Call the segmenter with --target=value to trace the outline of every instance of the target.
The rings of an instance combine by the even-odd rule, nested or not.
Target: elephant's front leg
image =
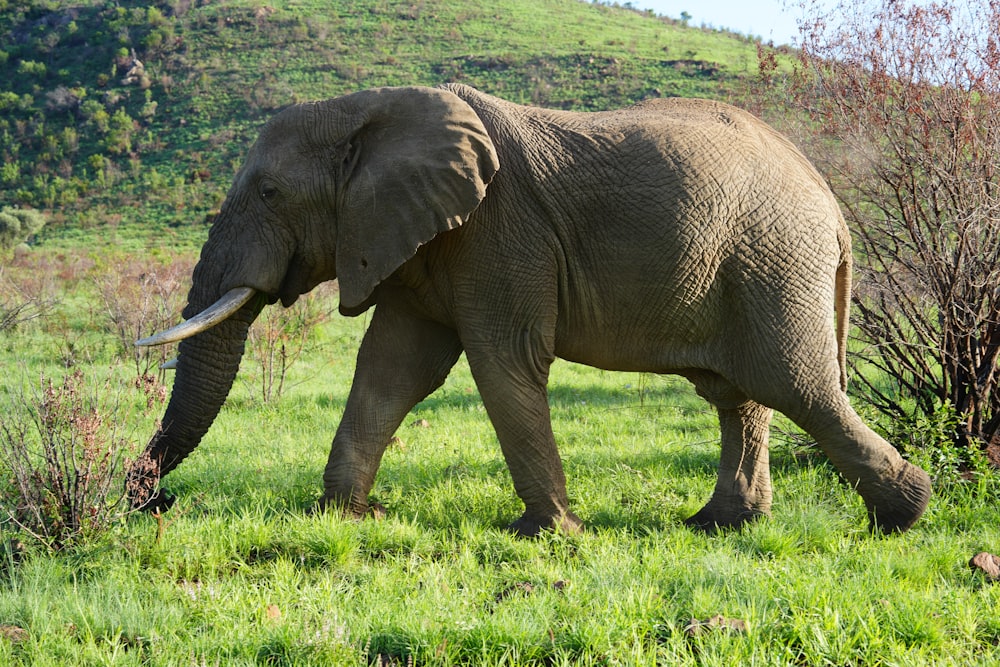
[[[347,514],[361,517],[369,511],[368,496],[387,445],[408,412],[420,401],[442,384],[461,353],[462,348],[455,331],[442,325],[413,316],[398,309],[379,305],[359,350],[354,379],[342,420],[335,435],[324,474],[324,495],[320,505],[340,508]]]
[[[517,340],[477,349],[467,347],[466,354],[486,409],[495,429],[517,493],[525,505],[525,513],[508,527],[521,536],[534,536],[544,530],[553,528],[569,532],[578,532],[584,524],[569,510],[565,476],[552,431],[547,394],[548,369],[552,359],[540,345],[532,344],[533,336],[527,332]]]
[[[711,499],[699,512],[685,521],[688,525],[709,531],[719,528],[738,527],[746,522],[770,514],[772,495],[769,466],[768,439],[772,410],[752,401],[746,401],[735,407],[717,407],[721,429],[721,453],[717,483]]]

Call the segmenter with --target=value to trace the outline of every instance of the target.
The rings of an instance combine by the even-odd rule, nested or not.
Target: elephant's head
[[[162,423],[130,477],[133,502],[196,447],[225,401],[240,364],[248,328],[264,305],[279,300],[286,306],[323,281],[339,278],[341,312],[355,316],[374,303],[377,286],[439,233],[459,227],[479,204],[498,166],[495,149],[473,108],[449,91],[427,88],[388,88],[365,91],[327,101],[295,105],[281,112],[265,125],[226,197],[197,264],[184,316],[189,320],[172,330],[138,342],[149,345],[181,340],[174,385]]]

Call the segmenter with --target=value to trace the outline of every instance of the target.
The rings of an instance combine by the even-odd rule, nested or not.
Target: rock
[[[709,632],[723,631],[733,633],[747,633],[747,626],[745,621],[738,619],[732,619],[726,618],[721,615],[716,615],[704,620],[692,619],[690,623],[685,627],[685,634],[689,637],[696,637]]]
[[[5,639],[14,644],[22,643],[28,639],[28,632],[26,629],[12,625],[0,625],[0,638]]]
[[[982,572],[989,581],[996,581],[1000,580],[1000,557],[986,552],[979,552],[969,561],[969,565],[973,570]]]

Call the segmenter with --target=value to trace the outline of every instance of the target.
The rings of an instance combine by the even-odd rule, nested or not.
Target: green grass
[[[336,318],[317,331],[283,398],[264,404],[247,364],[230,400],[202,445],[166,481],[179,500],[160,522],[148,515],[133,516],[102,537],[52,555],[30,545],[24,561],[0,563],[0,624],[27,629],[27,638],[17,643],[0,639],[0,662],[5,664],[226,665],[321,665],[384,664],[778,665],[991,664],[1000,658],[1000,591],[967,568],[969,557],[1000,542],[995,478],[940,489],[924,519],[906,536],[869,537],[861,503],[821,457],[776,438],[773,448],[774,516],[740,531],[707,537],[680,524],[706,500],[714,484],[718,436],[713,413],[682,379],[599,371],[559,361],[553,369],[550,399],[574,508],[590,527],[582,536],[548,534],[537,540],[515,539],[502,530],[521,510],[464,359],[441,389],[415,408],[386,454],[373,495],[389,509],[385,520],[356,522],[307,512],[320,492],[320,474],[347,391],[364,319]],[[717,615],[746,622],[746,632],[715,631],[689,637],[685,626]],[[90,374],[130,373],[113,362],[114,344],[99,333]],[[138,397],[131,422],[137,447],[152,432],[161,405],[146,409]],[[23,363],[31,379],[46,353],[30,344]],[[30,324],[27,331],[4,338],[7,368],[23,333],[39,334]]]

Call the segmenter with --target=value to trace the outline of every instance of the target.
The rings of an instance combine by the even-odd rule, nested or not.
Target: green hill
[[[235,169],[264,119],[291,102],[335,96],[366,87],[462,81],[514,101],[561,108],[596,109],[615,107],[653,96],[726,96],[740,78],[757,69],[753,40],[730,33],[699,30],[647,13],[572,0],[424,0],[412,1],[228,0],[172,0],[150,3],[127,0],[31,0],[27,3],[0,2],[0,204],[46,209],[52,216],[45,238],[65,238],[77,231],[108,226],[119,235],[200,244],[211,210],[222,201]]]

